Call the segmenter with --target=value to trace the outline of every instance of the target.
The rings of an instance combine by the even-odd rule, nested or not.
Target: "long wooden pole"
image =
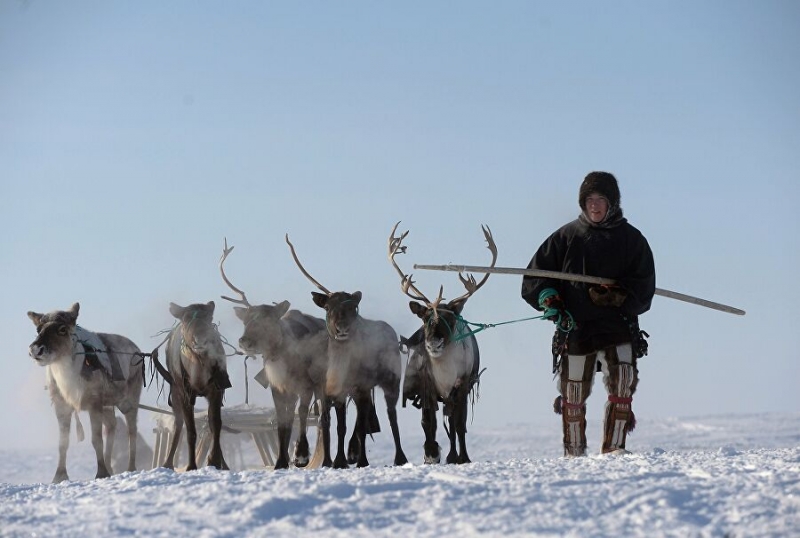
[[[603,285],[616,285],[616,280],[606,278],[544,270],[515,268],[459,265],[452,264],[438,265],[415,264],[414,269],[460,272],[520,275],[541,277]],[[724,312],[740,315],[745,315],[745,311],[734,307],[673,291],[656,288],[655,294],[661,296],[674,299]]]

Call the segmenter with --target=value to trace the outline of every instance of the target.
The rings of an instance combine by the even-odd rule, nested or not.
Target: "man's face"
[[[593,193],[585,198],[585,206],[587,215],[593,223],[599,223],[603,221],[607,214],[609,206],[608,200],[603,196],[597,193]]]

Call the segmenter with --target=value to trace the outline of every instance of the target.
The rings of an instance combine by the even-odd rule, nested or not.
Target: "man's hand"
[[[590,287],[588,291],[591,299],[594,304],[598,306],[611,307],[620,307],[623,303],[627,296],[627,292],[623,289],[617,286],[601,285]]]
[[[558,295],[554,295],[543,300],[541,304],[546,309],[544,319],[555,321],[560,317],[564,317],[566,309],[564,302]]]
[[[550,320],[557,324],[562,331],[569,332],[575,327],[575,323],[570,313],[566,310],[566,306],[555,288],[546,288],[540,292],[539,299],[539,306],[544,310],[543,319]]]

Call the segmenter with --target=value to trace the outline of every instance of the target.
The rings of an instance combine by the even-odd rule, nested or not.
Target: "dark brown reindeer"
[[[414,401],[422,410],[422,426],[425,434],[424,463],[439,463],[441,457],[439,445],[436,440],[438,402],[442,402],[449,426],[446,430],[449,438],[450,447],[446,463],[470,463],[466,443],[466,430],[468,406],[468,396],[477,382],[480,374],[480,361],[478,345],[474,335],[466,326],[460,316],[466,302],[489,278],[488,272],[479,283],[471,274],[467,279],[459,273],[459,278],[466,288],[467,293],[442,305],[443,285],[436,300],[431,301],[415,286],[411,276],[404,273],[397,264],[394,256],[407,250],[401,243],[409,231],[395,237],[399,221],[393,228],[388,243],[389,260],[401,278],[401,288],[406,295],[414,300],[409,303],[411,311],[423,321],[423,325],[412,337],[405,341],[411,351],[404,381],[404,398]],[[495,265],[497,258],[497,249],[489,228],[484,226],[483,230],[492,258],[491,267]]]
[[[358,309],[362,296],[361,292],[330,292],[309,274],[301,264],[287,233],[286,240],[295,262],[301,271],[322,293],[312,292],[313,303],[326,311],[327,347],[328,363],[325,388],[326,400],[321,418],[323,425],[323,440],[326,454],[330,453],[330,435],[326,434],[330,424],[330,401],[334,405],[337,415],[337,454],[333,462],[335,468],[347,468],[349,462],[361,467],[369,465],[365,449],[366,435],[378,431],[377,423],[371,392],[377,385],[384,393],[388,416],[395,446],[394,465],[403,465],[408,461],[401,447],[396,407],[399,396],[402,367],[396,332],[386,322],[366,319],[360,316]],[[357,411],[354,432],[354,440],[349,445],[347,458],[344,453],[346,429],[346,406],[348,395],[355,402]]]
[[[234,308],[236,315],[244,324],[244,331],[239,341],[239,347],[249,355],[262,355],[265,373],[268,380],[276,410],[278,425],[279,454],[274,469],[284,469],[289,467],[289,447],[295,415],[299,399],[299,432],[292,461],[297,468],[309,465],[309,443],[307,437],[307,421],[312,400],[316,391],[318,398],[324,399],[324,386],[327,364],[326,353],[327,339],[324,320],[306,315],[296,310],[289,310],[290,304],[287,300],[273,305],[250,305],[244,292],[232,284],[224,273],[224,263],[234,247],[228,248],[226,240],[219,266],[222,277],[227,286],[239,295],[240,299],[221,296],[226,300],[243,306]],[[320,462],[324,466],[332,466],[329,453],[327,459]]]
[[[38,336],[29,347],[29,354],[39,364],[46,367],[47,384],[59,425],[59,459],[53,482],[57,483],[69,479],[66,467],[66,458],[72,414],[81,411],[89,411],[93,445],[97,458],[96,478],[108,477],[114,471],[111,466],[116,425],[114,405],[125,415],[129,443],[127,471],[135,471],[138,405],[143,384],[143,358],[138,347],[127,338],[116,334],[92,333],[76,325],[80,304],[74,303],[70,310],[42,314],[28,311],[28,316],[36,326]],[[105,448],[103,441],[103,425],[106,433]]]
[[[197,396],[204,396],[208,402],[208,422],[212,437],[212,445],[208,458],[208,465],[221,469],[227,469],[220,445],[221,421],[221,408],[225,389],[231,387],[223,345],[217,328],[213,323],[214,302],[191,304],[186,308],[170,302],[170,312],[180,323],[170,331],[166,345],[167,370],[157,361],[157,353],[153,351],[154,361],[158,370],[171,386],[169,399],[174,415],[174,432],[164,467],[174,469],[174,459],[184,422],[186,423],[188,448],[188,465],[186,470],[197,470],[196,447],[197,435],[194,414],[194,407]]]

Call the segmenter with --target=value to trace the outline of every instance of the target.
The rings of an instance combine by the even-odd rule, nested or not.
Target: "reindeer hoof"
[[[441,446],[437,443],[425,443],[424,448],[424,460],[423,460],[425,464],[436,464],[440,463],[441,457]]]
[[[359,461],[361,451],[360,449],[360,445],[356,439],[348,445],[347,459],[348,464],[354,464]]]
[[[54,484],[66,481],[70,480],[67,473],[66,470],[57,470],[52,481]]]
[[[97,473],[96,474],[95,479],[100,479],[107,478],[111,476],[108,470],[103,466],[104,467],[98,467]]]
[[[293,457],[293,462],[295,467],[302,468],[306,467],[309,463],[310,460],[308,443],[306,439],[305,443],[301,440],[299,440],[296,445]]]

